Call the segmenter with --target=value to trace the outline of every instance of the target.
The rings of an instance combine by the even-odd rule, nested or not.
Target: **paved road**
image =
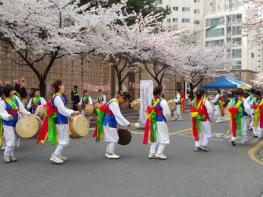
[[[0,162],[0,197],[259,197],[263,189],[263,167],[250,160],[247,153],[249,149],[255,142],[251,138],[248,145],[235,147],[231,146],[223,134],[227,128],[227,123],[217,123],[213,125],[213,130],[215,134],[209,145],[210,153],[195,153],[191,151],[193,145],[193,141],[189,133],[185,132],[177,135],[175,131],[184,130],[190,127],[190,122],[188,117],[186,121],[173,122],[169,122],[169,127],[172,134],[171,139],[171,143],[166,152],[169,158],[165,161],[151,160],[147,160],[148,148],[141,144],[142,136],[139,129],[135,131],[139,134],[134,134],[132,143],[124,147],[118,147],[117,152],[123,157],[119,160],[108,160],[104,159],[105,143],[100,143],[96,144],[92,139],[72,140],[70,146],[64,153],[71,159],[64,165],[59,166],[49,163],[49,156],[54,148],[47,145],[35,145],[35,140],[23,140],[22,145],[17,152],[17,157],[19,161],[10,165]],[[135,120],[137,117],[129,117]]]

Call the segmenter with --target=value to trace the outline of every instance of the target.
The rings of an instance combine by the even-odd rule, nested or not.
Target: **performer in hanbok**
[[[253,121],[254,117],[253,114],[253,110],[250,105],[250,103],[253,99],[255,95],[256,90],[252,88],[252,89],[249,90],[249,97],[248,95],[244,101],[244,108],[245,112],[249,115],[248,116],[247,122],[250,130],[254,131],[253,128]],[[255,138],[256,137],[257,137],[256,133],[253,133]]]
[[[214,115],[216,120],[216,122],[220,122],[223,120],[221,119],[222,113],[222,103],[219,102],[221,102],[220,99],[221,95],[221,91],[218,89],[217,88],[217,93],[215,97],[212,101],[215,107],[215,111]]]
[[[263,137],[263,101],[262,96],[260,91],[256,91],[255,93],[255,97],[250,101],[250,107],[252,110],[252,114],[254,118],[253,119],[253,132],[255,136],[255,138],[259,138],[259,139]]]
[[[94,138],[95,136],[97,142],[101,139],[102,131],[104,131],[104,139],[107,144],[106,150],[105,157],[109,159],[118,159],[121,157],[120,156],[116,154],[115,149],[117,142],[118,144],[119,138],[117,130],[117,124],[118,124],[124,127],[128,127],[131,125],[129,121],[122,115],[119,105],[124,103],[130,99],[130,94],[126,92],[122,93],[123,92],[120,92],[106,104],[101,106],[98,113],[99,118],[98,123],[98,124],[94,133]],[[100,128],[104,128],[101,131]],[[100,117],[102,118],[100,122]],[[103,114],[102,116],[100,115]]]
[[[181,95],[179,91],[176,91],[176,95],[174,99],[174,100],[176,104],[176,108],[174,112],[174,115],[175,119],[179,120],[183,120],[182,115],[182,111],[181,106],[182,108],[181,103]]]
[[[34,97],[31,98],[28,103],[27,108],[27,109],[31,111],[32,114],[35,114],[37,109],[39,109],[37,108],[46,104],[46,100],[42,97],[40,95],[40,90],[38,89],[34,89]]]
[[[196,98],[192,101],[192,105],[190,109],[192,120],[192,127],[193,137],[195,142],[195,146],[193,150],[197,152],[200,151],[208,152],[208,148],[207,148],[209,140],[212,134],[211,129],[211,122],[214,121],[214,116],[213,109],[210,102],[204,97],[204,90],[198,90],[196,93]]]
[[[69,135],[69,127],[68,125],[69,117],[79,115],[80,113],[79,111],[75,111],[67,108],[66,106],[66,102],[64,97],[63,94],[65,92],[65,88],[61,80],[58,80],[53,83],[52,87],[55,93],[53,97],[50,102],[48,102],[46,106],[47,108],[47,115],[41,127],[37,142],[43,142],[47,137],[48,135],[48,139],[51,144],[56,144],[58,139],[58,143],[57,146],[50,159],[53,163],[58,164],[63,164],[66,160],[67,162],[67,157],[63,156],[62,152],[65,147],[69,145],[70,140]],[[55,124],[55,128],[50,128],[50,126],[51,122]],[[44,129],[42,128],[48,128],[48,130]],[[57,115],[54,117],[55,113]]]
[[[22,103],[18,97],[14,95],[14,90],[12,86],[8,85],[6,85],[3,89],[3,99],[0,104],[1,106],[1,115],[3,119],[3,131],[6,144],[5,150],[4,153],[4,161],[7,163],[13,162],[17,160],[14,155],[14,151],[16,146],[17,136],[16,138],[15,127],[17,122],[19,118],[18,112],[24,115],[30,115],[30,112],[27,111]]]
[[[167,157],[164,153],[165,148],[170,142],[170,140],[168,128],[166,121],[170,116],[171,113],[168,104],[166,100],[162,98],[163,93],[162,88],[161,86],[158,86],[154,88],[153,92],[154,98],[153,98],[151,106],[147,106],[147,117],[145,129],[144,134],[144,138],[143,143],[146,144],[151,143],[150,149],[148,157],[150,159],[158,159],[165,160],[168,158]]]
[[[1,139],[0,143],[1,149],[3,152],[5,149],[5,143],[3,135],[3,127],[1,117],[0,120],[0,141]],[[1,81],[0,81],[0,103],[2,99],[3,82]]]
[[[91,97],[88,95],[88,91],[86,90],[83,91],[83,96],[80,101],[78,105],[81,107],[81,112],[83,116],[86,116],[85,107],[87,105],[93,105],[93,101]]]
[[[241,139],[241,141],[243,144],[247,142],[247,132],[248,126],[247,122],[248,116],[247,112],[245,111],[244,102],[245,99],[243,90],[238,90],[232,93],[233,97],[230,101],[228,105],[228,110],[230,118],[230,126],[232,134],[231,138],[231,142],[233,146],[236,146],[236,141],[237,137]]]
[[[98,91],[98,95],[99,94],[97,98],[97,102],[103,105],[107,103],[106,97],[105,93],[104,95],[102,89],[99,89]]]

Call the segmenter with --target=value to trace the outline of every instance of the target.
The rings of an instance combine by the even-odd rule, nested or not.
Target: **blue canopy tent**
[[[204,89],[232,89],[239,88],[246,89],[250,89],[252,86],[236,79],[235,79],[228,77],[219,77],[218,79],[214,81],[203,86]]]

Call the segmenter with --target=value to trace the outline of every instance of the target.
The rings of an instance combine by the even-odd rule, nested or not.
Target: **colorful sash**
[[[205,108],[205,100],[203,97],[198,103],[196,99],[193,100],[193,104],[191,108],[190,109],[192,120],[192,133],[195,141],[199,141],[199,136],[201,129],[201,121],[207,119],[207,116]]]
[[[100,104],[103,100],[103,95],[100,95],[99,97],[98,95],[98,100]]]
[[[184,113],[185,109],[185,100],[183,96],[181,99],[181,112]]]
[[[47,109],[47,113],[44,120],[39,132],[39,134],[37,140],[37,145],[40,141],[41,144],[45,143],[46,139],[47,138],[48,138],[48,142],[52,145],[56,145],[57,143],[57,133],[55,124],[55,120],[57,116],[58,111],[52,105],[52,101],[50,100],[43,106]],[[52,98],[55,98],[55,96],[59,96],[60,95],[56,95]]]
[[[94,131],[93,136],[96,140],[96,142],[98,142],[102,139],[103,135],[103,121],[105,114],[105,113],[108,109],[108,106],[113,102],[115,102],[119,104],[119,102],[118,98],[114,98],[112,99],[106,104],[101,106],[97,109],[96,110],[98,116],[97,121],[97,123]]]
[[[242,136],[241,126],[242,122],[241,117],[242,119],[243,110],[241,106],[242,102],[243,104],[244,99],[242,96],[238,101],[237,103],[235,99],[232,99],[232,106],[234,106],[235,107],[230,107],[228,108],[230,123],[231,128],[233,137],[236,137],[238,133],[238,136]]]
[[[41,105],[41,101],[40,97],[33,97],[33,107],[38,107],[36,106]]]
[[[146,123],[144,133],[143,144],[148,144],[149,140],[151,141],[149,142],[156,142],[157,140],[157,112],[156,107],[161,101],[161,99],[159,98],[154,98],[152,105],[153,106],[147,106],[146,111]]]
[[[254,99],[253,99],[252,109],[254,109],[254,114],[255,112],[254,119],[254,128],[257,128],[258,126],[259,123],[259,127],[262,128],[263,128],[263,99],[260,99],[262,100],[257,102],[255,97]]]
[[[11,111],[18,111],[18,107],[15,102],[15,97],[12,97],[12,99],[8,98],[4,99],[6,102],[7,103],[11,106]]]
[[[222,118],[224,115],[224,98],[220,98],[218,102],[220,111],[221,113]]]
[[[88,96],[84,96],[82,99],[82,107],[84,108],[86,104],[87,106],[89,103],[89,97]]]

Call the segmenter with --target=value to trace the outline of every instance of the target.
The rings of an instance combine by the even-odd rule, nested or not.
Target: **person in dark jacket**
[[[73,110],[77,111],[78,109],[78,104],[80,101],[80,97],[78,91],[78,86],[76,85],[75,84],[74,88],[71,93],[71,98],[73,105]]]

